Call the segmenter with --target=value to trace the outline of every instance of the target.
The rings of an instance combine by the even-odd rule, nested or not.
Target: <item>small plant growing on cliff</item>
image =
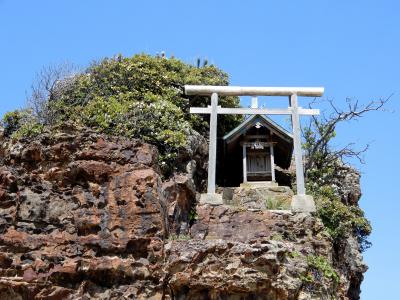
[[[193,238],[189,235],[181,234],[180,235],[174,234],[170,234],[169,239],[169,240],[174,241],[183,241],[190,240]]]
[[[307,257],[307,262],[310,268],[318,272],[323,275],[323,277],[331,281],[336,285],[338,284],[340,280],[339,276],[332,266],[326,258],[322,256],[314,256],[312,255]]]
[[[194,208],[190,210],[189,215],[189,220],[192,224],[193,223],[197,220],[198,216],[195,208]]]
[[[278,233],[273,233],[270,238],[272,240],[279,241],[283,241],[284,239],[282,235]]]
[[[303,284],[306,285],[306,289],[316,291],[321,291],[321,289],[326,289],[323,281],[328,281],[331,285],[334,291],[338,285],[340,281],[340,277],[333,267],[326,258],[322,256],[317,256],[311,255],[306,257],[306,261],[308,266],[307,273],[299,275],[299,279],[302,280]]]
[[[9,136],[14,132],[18,130],[22,125],[24,116],[24,112],[16,110],[16,111],[9,112],[4,115],[2,119],[2,125],[4,128],[4,132],[5,136]]]
[[[372,229],[369,221],[365,218],[364,213],[358,206],[351,206],[345,205],[335,193],[331,187],[324,186],[313,191],[316,200],[317,210],[317,214],[324,224],[327,231],[332,237],[333,239],[344,238],[350,234],[354,234],[358,239],[360,250],[363,251],[370,247],[370,243],[367,239]]]
[[[286,210],[290,209],[290,202],[288,199],[280,197],[269,197],[266,199],[265,206],[266,204],[266,209],[273,210]]]
[[[43,125],[39,123],[33,118],[32,113],[28,108],[23,110],[18,110],[6,113],[3,117],[1,124],[4,128],[4,135],[8,137],[12,137],[18,139],[22,137],[32,137],[36,136],[41,133],[43,129]]]
[[[295,250],[288,253],[288,255],[289,257],[294,258],[298,258],[302,256],[302,255],[299,251]]]

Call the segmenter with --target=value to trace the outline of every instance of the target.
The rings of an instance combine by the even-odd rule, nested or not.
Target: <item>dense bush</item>
[[[85,125],[99,129],[103,132],[115,135],[124,135],[130,137],[137,137],[147,142],[157,145],[161,151],[161,163],[174,160],[180,147],[184,147],[186,143],[186,139],[190,132],[191,124],[185,120],[183,112],[177,107],[170,102],[159,98],[159,96],[149,96],[146,101],[136,101],[129,92],[115,96],[111,96],[106,99],[102,97],[97,97],[86,105],[81,112],[81,118]]]
[[[128,58],[118,57],[104,60],[89,67],[84,73],[77,75],[72,79],[68,79],[68,86],[63,85],[62,91],[59,95],[59,99],[64,104],[72,107],[88,105],[92,100],[102,98],[106,101],[111,97],[125,95],[115,98],[137,102],[152,103],[165,100],[182,112],[180,117],[189,122],[192,128],[202,134],[206,135],[208,131],[208,123],[207,118],[189,114],[189,106],[206,106],[211,103],[209,97],[195,96],[184,96],[182,87],[186,84],[225,85],[229,84],[228,75],[212,65],[199,68],[182,62],[176,59],[166,59],[142,54]],[[220,116],[218,124],[219,134],[224,133],[237,124],[238,116]],[[219,101],[221,106],[234,107],[239,106],[239,99],[235,97],[221,97]]]
[[[200,67],[192,66],[174,58],[168,59],[141,54],[128,58],[120,56],[113,58],[108,58],[93,64],[84,72],[65,78],[54,83],[47,105],[40,105],[46,108],[46,114],[37,114],[42,116],[39,120],[27,122],[19,117],[18,113],[5,121],[8,135],[18,136],[38,133],[41,125],[55,125],[66,122],[87,126],[108,134],[139,138],[147,142],[157,145],[160,152],[161,165],[167,170],[174,166],[174,160],[181,149],[186,146],[187,137],[195,130],[204,135],[208,136],[208,116],[189,115],[189,106],[207,106],[210,102],[209,97],[189,96],[184,95],[183,86],[189,84],[228,85],[228,75],[213,65]],[[236,126],[241,117],[229,115],[219,117],[218,124],[218,133],[222,134]],[[220,97],[219,104],[226,107],[238,107],[240,98],[235,97]],[[49,118],[43,117],[47,114]]]

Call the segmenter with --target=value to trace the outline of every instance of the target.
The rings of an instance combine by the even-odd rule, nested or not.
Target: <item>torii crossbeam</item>
[[[208,179],[207,194],[212,197],[215,193],[216,157],[217,133],[217,114],[235,114],[252,115],[256,114],[269,115],[291,115],[293,131],[294,151],[295,156],[296,172],[297,194],[292,203],[292,209],[299,211],[315,211],[315,206],[312,198],[306,195],[302,154],[301,145],[301,133],[299,115],[319,115],[319,109],[304,109],[298,106],[297,96],[314,97],[319,97],[323,95],[324,87],[250,87],[228,86],[185,85],[185,93],[188,95],[196,95],[211,96],[211,106],[205,107],[190,107],[190,113],[203,114],[210,114],[209,158],[208,171]],[[251,108],[224,108],[218,105],[218,96],[288,96],[290,106],[286,108],[272,109],[268,109],[258,108],[257,101],[253,101]]]

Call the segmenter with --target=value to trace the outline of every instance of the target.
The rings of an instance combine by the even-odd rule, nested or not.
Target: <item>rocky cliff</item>
[[[204,172],[204,142],[198,137],[191,142],[182,162],[187,170],[168,179],[162,179],[157,161],[157,148],[139,141],[106,136],[82,128],[44,133],[34,139],[1,140],[0,154],[0,299],[280,299],[358,299],[362,274],[366,269],[361,258],[357,241],[351,236],[337,249],[318,217],[284,210],[251,209],[242,205],[198,205],[198,190],[202,183],[201,176]]]

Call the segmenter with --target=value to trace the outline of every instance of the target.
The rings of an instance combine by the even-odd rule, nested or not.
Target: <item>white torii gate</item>
[[[297,194],[292,201],[292,210],[296,211],[311,212],[315,211],[315,205],[311,196],[306,195],[302,154],[301,145],[301,133],[299,115],[319,115],[319,109],[304,109],[298,106],[297,96],[314,97],[319,97],[323,95],[324,87],[250,87],[228,86],[187,85],[185,86],[185,94],[190,95],[194,95],[211,96],[211,106],[205,107],[190,107],[190,113],[203,114],[210,114],[209,156],[207,196],[211,201],[219,199],[215,191],[216,159],[217,131],[217,114],[239,114],[252,115],[256,114],[267,115],[291,115],[293,131],[294,151],[295,156],[296,172]],[[218,96],[289,96],[289,108],[269,109],[258,108],[254,100],[251,108],[223,108],[218,105]]]

